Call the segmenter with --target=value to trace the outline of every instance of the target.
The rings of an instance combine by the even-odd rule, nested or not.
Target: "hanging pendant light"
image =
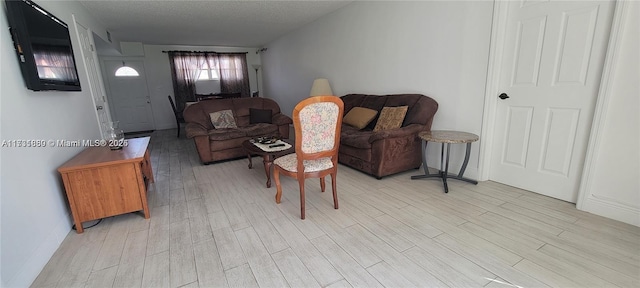
[[[115,76],[118,77],[134,77],[139,76],[139,73],[134,68],[127,66],[126,65],[124,61],[122,62],[123,66],[117,69],[115,73]]]

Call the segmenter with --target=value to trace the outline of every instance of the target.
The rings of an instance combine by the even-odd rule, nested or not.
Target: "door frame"
[[[481,139],[479,155],[479,167],[478,180],[483,181],[489,180],[490,169],[491,165],[493,140],[495,135],[496,116],[498,103],[497,96],[500,92],[500,76],[502,72],[502,62],[504,46],[507,34],[508,9],[511,2],[495,0],[494,4],[488,61],[487,76],[485,91]],[[611,88],[614,69],[617,65],[617,55],[622,42],[621,35],[626,7],[626,1],[615,1],[614,13],[602,71],[601,80],[592,121],[592,126],[589,133],[588,144],[583,169],[579,183],[578,199],[576,204],[578,209],[583,209],[585,199],[590,190],[591,183],[590,179],[594,172],[594,161],[601,138],[600,132],[603,127],[606,116],[608,104],[611,98]]]
[[[152,125],[152,129],[156,130],[155,116],[155,112],[153,108],[153,104],[151,100],[151,93],[149,87],[148,80],[146,72],[146,65],[144,56],[119,56],[116,55],[112,56],[100,56],[101,69],[103,75],[107,75],[107,71],[105,69],[106,65],[105,61],[140,61],[143,63],[145,76],[145,84],[147,91],[151,107]],[[110,88],[110,83],[108,83],[108,77],[103,76],[103,81],[109,85],[104,85],[106,90],[106,95],[107,99],[111,99],[113,97]],[[116,115],[110,115],[111,118],[114,119]],[[110,111],[110,113],[115,113],[115,111]]]
[[[592,185],[592,180],[595,175],[595,163],[596,157],[601,145],[602,134],[607,116],[609,103],[611,102],[613,79],[619,60],[619,54],[622,40],[621,36],[623,32],[628,13],[628,1],[616,1],[614,13],[607,51],[603,69],[603,73],[596,102],[590,136],[589,137],[585,160],[582,175],[580,181],[578,197],[576,207],[581,210],[585,210],[588,201],[605,202],[591,197]],[[604,206],[611,206],[611,203],[607,202]],[[617,206],[612,209],[618,209]]]
[[[90,28],[86,27],[87,25],[80,22],[73,13],[72,17],[76,40],[77,38],[80,43],[80,33],[78,27],[80,25],[87,29],[88,36],[92,47],[91,51],[97,75],[98,83],[92,83],[87,66],[83,58],[83,65],[85,69],[85,73],[89,84],[89,92],[93,105],[92,107],[95,114],[99,133],[101,137],[104,137],[103,125],[100,121],[100,117],[98,114],[96,101],[91,88],[92,85],[99,88],[103,102],[103,110],[104,108],[107,122],[113,121],[109,105],[108,98],[103,75],[103,70],[99,56],[98,56],[94,38],[95,33]],[[84,52],[80,46],[81,57],[84,58]]]

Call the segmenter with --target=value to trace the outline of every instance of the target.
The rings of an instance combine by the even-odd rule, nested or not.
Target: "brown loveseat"
[[[379,179],[385,176],[412,169],[419,168],[421,164],[421,142],[417,134],[422,131],[430,131],[433,119],[438,107],[438,103],[430,97],[418,94],[404,94],[379,96],[375,95],[350,94],[341,97],[344,103],[344,111],[345,115],[354,107],[362,107],[380,111],[385,107],[409,106],[401,128],[373,132],[379,113],[365,128],[361,130],[343,123],[341,131],[339,154],[339,162],[368,174],[372,175]]]
[[[201,161],[206,164],[211,162],[247,156],[241,146],[242,142],[249,139],[264,136],[279,136],[283,138],[289,138],[289,126],[292,122],[291,118],[281,113],[279,105],[271,99],[254,97],[249,98],[218,99],[202,101],[187,107],[184,111],[184,116],[186,124],[186,134],[188,138],[193,138]],[[210,118],[210,113],[231,109],[238,128],[231,128],[215,129]],[[271,109],[271,123],[262,123],[250,124],[250,108],[257,109]]]

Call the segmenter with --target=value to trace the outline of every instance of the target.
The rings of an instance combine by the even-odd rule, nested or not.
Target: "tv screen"
[[[65,23],[33,2],[26,0],[7,0],[5,4],[12,37],[23,77],[28,89],[36,91],[50,90],[73,91],[80,91],[81,89],[70,39],[68,27]]]

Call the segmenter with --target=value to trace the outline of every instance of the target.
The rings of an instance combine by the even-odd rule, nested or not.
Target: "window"
[[[225,53],[190,51],[167,51],[169,55],[174,90],[178,109],[182,108],[187,100],[195,99],[196,92],[201,94],[206,92],[213,93],[240,93],[242,97],[250,97],[250,89],[247,65],[246,62],[246,52],[232,53]],[[199,87],[195,87],[197,83]]]
[[[217,70],[217,69],[213,63],[209,63],[212,61],[204,61],[204,62],[200,69],[198,79],[196,80],[219,80],[219,76]]]
[[[115,72],[115,76],[118,77],[135,77],[139,76],[139,75],[138,71],[131,67],[126,65],[126,64],[123,60],[122,65],[122,66],[118,68]]]
[[[115,73],[115,76],[118,77],[134,77],[139,76],[139,73],[133,68],[128,66],[125,66],[118,68]]]

